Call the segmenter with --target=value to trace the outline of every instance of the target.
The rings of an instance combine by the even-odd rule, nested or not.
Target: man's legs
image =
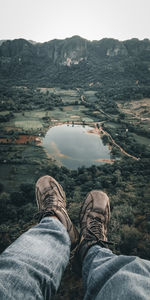
[[[70,253],[70,239],[66,229],[57,218],[49,217],[44,217],[38,225],[29,230],[21,236],[10,246],[4,251],[0,257],[0,299],[3,300],[37,299],[51,299],[51,296],[54,295],[59,286],[62,274],[68,262]]]
[[[139,258],[134,256],[124,256],[122,255],[118,256],[113,254],[109,249],[103,248],[98,245],[94,245],[89,249],[87,254],[84,259],[82,271],[85,294],[84,300],[97,300],[101,299],[106,300],[133,300],[141,299],[150,300],[150,262]]]
[[[73,225],[67,213],[65,193],[59,183],[53,178],[49,176],[44,176],[39,179],[36,184],[36,199],[40,215],[41,215],[41,223],[29,230],[19,238],[9,247],[4,251],[0,257],[0,300],[18,300],[23,299],[28,300],[32,299],[36,300],[49,299],[53,296],[58,288],[62,274],[68,262],[70,253],[70,244],[73,249],[78,240],[78,233],[76,229]]]
[[[109,249],[105,248],[108,243],[107,240],[107,228],[110,215],[109,199],[107,195],[101,191],[94,190],[90,192],[87,196],[81,210],[80,217],[81,232],[80,235],[80,243],[76,254],[82,265],[83,280],[85,291],[85,300],[100,300],[98,299],[107,300],[132,300],[143,299],[147,300],[150,299],[150,262],[137,257],[125,256],[122,255],[118,256],[112,253]]]

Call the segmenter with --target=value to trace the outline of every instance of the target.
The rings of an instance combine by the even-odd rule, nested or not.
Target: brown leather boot
[[[110,216],[110,208],[109,199],[106,193],[103,192],[98,190],[92,190],[87,196],[85,200],[81,209],[80,216],[80,224],[81,228],[80,237],[80,241],[79,246],[76,252],[76,255],[82,264],[83,259],[85,256],[87,252],[90,247],[97,244],[101,246],[102,247],[108,247],[105,245],[109,244],[113,244],[111,242],[107,242],[107,228]]]
[[[78,241],[79,235],[78,231],[72,223],[68,215],[66,208],[66,199],[65,194],[62,187],[61,186],[54,178],[47,175],[42,177],[37,181],[35,190],[37,205],[42,218],[48,216],[56,216],[60,221],[66,228],[70,237],[72,246],[72,250],[75,247]]]

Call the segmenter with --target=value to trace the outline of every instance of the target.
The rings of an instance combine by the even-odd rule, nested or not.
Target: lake
[[[49,129],[43,140],[43,146],[46,150],[49,155],[56,160],[62,165],[70,169],[76,169],[79,167],[84,166],[88,167],[92,165],[99,165],[104,163],[110,160],[110,151],[108,147],[104,145],[99,135],[97,134],[90,133],[91,130],[93,130],[93,127],[78,125],[58,125],[60,126],[55,126]]]

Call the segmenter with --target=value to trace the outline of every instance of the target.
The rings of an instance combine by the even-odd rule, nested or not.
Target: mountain
[[[32,44],[37,44],[37,42],[32,40],[27,40]]]
[[[78,36],[73,36],[73,37],[62,40],[55,39],[45,43],[33,43],[24,39],[8,40],[2,43],[0,47],[0,77],[1,81],[19,85],[25,85],[32,84],[42,86],[54,86],[58,85],[66,87],[81,87],[100,88],[102,89],[108,86],[111,87],[118,87],[123,85],[127,88],[141,86],[147,88],[150,84],[150,40],[146,39],[141,41],[137,39],[133,39],[122,42],[114,39],[110,39],[106,38],[99,41],[89,41]]]
[[[0,40],[0,45],[1,47],[2,43],[6,41],[7,40]]]

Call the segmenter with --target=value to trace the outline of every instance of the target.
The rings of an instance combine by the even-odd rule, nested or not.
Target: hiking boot
[[[101,246],[102,247],[107,247],[107,244],[112,244],[111,242],[107,242],[107,228],[110,216],[110,209],[109,200],[108,196],[104,192],[97,190],[92,190],[87,196],[85,200],[81,209],[80,216],[80,227],[81,225],[80,240],[79,247],[78,247],[76,255],[82,264],[83,259],[85,256],[87,252],[90,247],[97,244]]]
[[[65,194],[62,187],[61,186],[54,178],[47,175],[42,177],[37,181],[35,190],[37,205],[42,218],[48,216],[56,216],[59,220],[66,228],[70,237],[71,241],[72,249],[74,248],[78,241],[79,235],[78,231],[72,223],[67,213],[66,206],[66,199]]]

